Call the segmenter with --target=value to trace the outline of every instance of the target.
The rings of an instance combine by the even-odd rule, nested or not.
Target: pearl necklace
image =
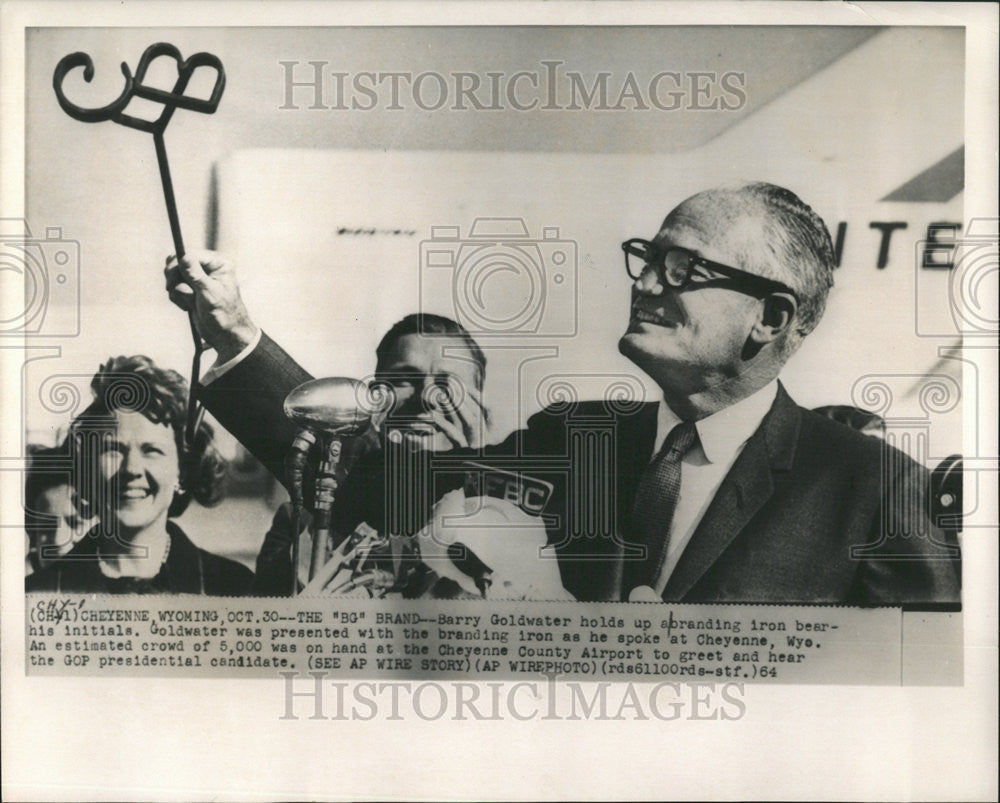
[[[99,555],[99,568],[104,576],[112,579],[125,577],[128,575],[123,575],[117,567],[109,563],[105,557]],[[166,564],[171,549],[172,541],[169,533],[167,533],[163,553],[159,565],[161,567]]]

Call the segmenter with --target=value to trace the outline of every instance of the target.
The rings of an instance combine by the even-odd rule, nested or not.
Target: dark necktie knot
[[[680,422],[671,429],[664,442],[661,452],[668,453],[672,456],[678,455],[682,457],[692,448],[698,438],[697,430],[694,422]]]

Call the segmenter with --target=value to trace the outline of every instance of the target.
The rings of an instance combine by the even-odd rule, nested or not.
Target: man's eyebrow
[[[708,259],[697,249],[679,245],[669,238],[658,239],[651,242],[662,254],[669,250],[678,250],[683,251],[702,259]]]
[[[689,252],[698,256],[702,256],[696,250],[679,245],[669,237],[661,237],[657,234],[657,238],[652,241],[653,246],[663,252],[670,250],[678,249]]]

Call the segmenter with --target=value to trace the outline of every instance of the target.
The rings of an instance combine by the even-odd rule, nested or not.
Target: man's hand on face
[[[414,331],[397,336],[383,348],[376,371],[376,380],[391,397],[385,419],[377,425],[389,442],[406,442],[416,448],[429,451],[445,451],[456,448],[478,448],[486,442],[484,427],[489,418],[483,406],[481,391],[483,368],[465,337],[458,334],[426,336]]]
[[[175,256],[168,257],[164,271],[167,291],[172,302],[184,311],[193,311],[196,325],[202,337],[216,350],[220,362],[225,362],[236,356],[250,344],[258,333],[258,328],[251,319],[241,297],[233,263],[217,252],[195,251],[187,253],[179,262]]]
[[[427,381],[418,396],[397,397],[397,402],[388,412],[373,419],[376,428],[389,435],[390,442],[405,439],[428,451],[448,451],[455,448],[477,448],[485,444],[489,423],[489,417],[483,404],[481,391],[451,374],[446,374],[434,381]],[[399,388],[387,392],[400,394]]]
[[[467,385],[453,375],[448,375],[445,381],[435,385],[436,393],[429,399],[432,418],[435,426],[447,439],[453,448],[477,448],[483,446],[485,439],[486,417],[480,391],[474,387]]]

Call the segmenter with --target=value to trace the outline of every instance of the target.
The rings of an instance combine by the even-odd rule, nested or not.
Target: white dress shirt
[[[698,441],[682,459],[680,492],[670,529],[668,551],[654,590],[661,596],[682,554],[726,475],[732,467],[748,439],[756,431],[775,400],[777,389],[776,379],[752,395],[714,414],[696,422]],[[681,420],[662,399],[659,406],[657,432],[653,453],[654,459],[669,433]]]

